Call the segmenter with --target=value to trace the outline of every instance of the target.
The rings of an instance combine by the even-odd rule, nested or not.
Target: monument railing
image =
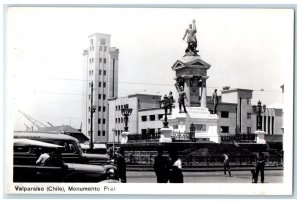
[[[126,143],[133,143],[152,142],[159,142],[160,137],[161,137],[159,132],[155,132],[157,133],[151,133],[141,134],[135,133],[137,134],[131,134],[127,135],[128,139],[128,142]],[[194,133],[186,132],[173,132],[172,136],[171,137],[172,141],[195,141],[194,137],[195,137]]]
[[[254,134],[248,134],[244,133],[246,134],[226,134],[220,135],[221,139],[221,143],[231,143],[235,142],[240,143],[255,143],[257,138],[255,137],[258,135]]]
[[[160,133],[147,133],[145,134],[131,134],[127,135],[128,139],[128,142],[126,143],[132,143],[149,142],[158,142],[160,138]]]

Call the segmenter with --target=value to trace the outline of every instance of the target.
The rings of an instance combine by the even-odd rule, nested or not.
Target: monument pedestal
[[[122,132],[121,135],[121,144],[126,144],[128,141],[128,135],[131,133],[127,131],[128,132]]]
[[[265,132],[261,130],[258,130],[253,133],[256,134],[256,143],[259,144],[266,144],[265,137],[266,132],[265,134]]]
[[[170,128],[161,128],[160,130],[161,134],[160,137],[159,142],[172,142],[172,137],[171,139],[172,133],[172,129]]]
[[[221,139],[219,135],[218,134],[218,129],[217,125],[218,119],[218,115],[216,114],[210,114],[208,108],[198,107],[186,107],[188,113],[179,113],[179,109],[175,108],[172,115],[168,116],[169,128],[173,130],[176,135],[176,133],[190,132],[190,125],[193,123],[195,127],[195,139],[215,142],[216,143],[220,143]]]

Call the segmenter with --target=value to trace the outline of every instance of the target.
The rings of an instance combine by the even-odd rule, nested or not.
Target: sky
[[[24,123],[28,123],[17,110],[19,109],[45,124],[49,122],[55,125],[70,124],[78,129],[82,120],[82,111],[84,107],[81,102],[83,96],[83,50],[88,48],[88,36],[96,32],[111,34],[111,46],[119,48],[119,96],[125,96],[129,94],[140,93],[164,95],[170,91],[176,92],[174,85],[175,72],[171,70],[171,66],[184,55],[186,44],[182,39],[185,30],[192,21],[196,19],[198,45],[199,53],[202,59],[211,65],[208,74],[209,78],[207,82],[209,96],[216,87],[219,94],[223,87],[253,89],[253,104],[260,100],[268,106],[282,104],[283,100],[280,86],[292,78],[293,62],[293,10],[281,9],[191,9],[175,8],[171,9],[159,8],[49,8],[42,7],[36,8],[25,7],[8,8],[6,28],[6,48],[7,60],[6,69],[7,89],[6,96],[10,107],[9,114],[13,120],[14,130],[25,130]]]

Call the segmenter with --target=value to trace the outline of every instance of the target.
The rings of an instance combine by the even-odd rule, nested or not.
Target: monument
[[[217,126],[218,118],[218,114],[211,114],[206,105],[207,90],[206,85],[208,77],[207,72],[211,65],[200,58],[197,48],[196,27],[196,23],[194,19],[192,24],[190,24],[184,35],[183,40],[187,35],[187,47],[184,56],[176,61],[171,68],[175,73],[175,86],[178,91],[179,97],[179,103],[168,117],[169,126],[174,134],[179,133],[188,132],[192,123],[195,129],[195,140],[202,140],[211,141],[219,144],[221,140],[219,135]],[[186,98],[182,98],[183,92]],[[181,108],[183,105],[184,111]]]

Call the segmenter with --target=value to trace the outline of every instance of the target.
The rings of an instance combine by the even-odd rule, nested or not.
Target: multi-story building
[[[160,120],[163,116],[163,113],[159,106],[159,101],[162,97],[159,95],[135,94],[133,95],[128,95],[127,97],[113,98],[109,98],[109,110],[110,114],[109,119],[109,137],[108,142],[110,143],[114,141],[119,143],[120,139],[120,136],[123,131],[125,123],[121,111],[126,104],[133,109],[131,114],[128,118],[128,128],[131,133],[140,133],[145,131],[148,127],[151,131],[156,132],[163,126]],[[147,114],[151,114],[148,119]]]
[[[119,50],[114,47],[110,47],[110,34],[104,34],[96,33],[89,36],[88,41],[89,45],[87,50],[84,50],[83,57],[84,55],[84,68],[85,72],[84,76],[87,83],[85,87],[85,91],[87,96],[86,101],[85,109],[86,127],[85,131],[88,136],[93,136],[95,142],[102,143],[106,143],[108,139],[108,98],[114,97],[118,97],[118,60]],[[93,114],[93,120],[91,120],[91,110],[94,109],[95,111]],[[91,95],[92,90],[91,89],[91,82],[93,85],[93,94]],[[91,123],[93,124],[92,134],[91,132]]]
[[[140,133],[144,134],[148,131],[152,133],[158,132],[163,126],[164,110],[159,107],[159,101],[161,100],[161,96],[157,95],[136,94],[126,97],[109,99],[109,110],[110,114],[109,121],[109,137],[108,142],[120,142],[121,137],[120,136],[124,128],[124,119],[121,113],[121,110],[125,104],[128,104],[133,110],[128,120],[128,125],[130,133]],[[244,89],[230,89],[221,91],[219,103],[217,110],[217,114],[219,115],[218,126],[218,134],[235,134],[237,131],[243,133],[253,133],[257,130],[256,126],[257,118],[257,114],[254,110],[254,108],[257,104],[251,104],[252,96],[252,90]],[[262,127],[266,134],[273,135],[283,134],[282,127],[282,109],[269,107],[261,114],[262,118]],[[210,97],[207,97],[207,106],[212,112],[213,106]]]

